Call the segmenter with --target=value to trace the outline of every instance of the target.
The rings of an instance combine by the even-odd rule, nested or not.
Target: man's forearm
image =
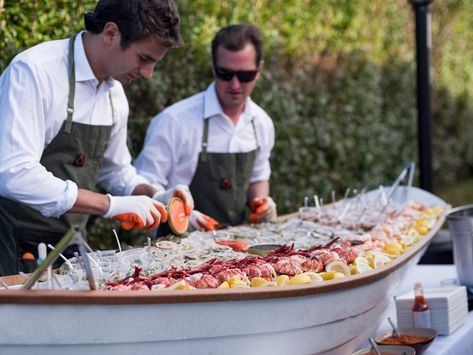
[[[254,198],[259,197],[265,197],[269,196],[269,181],[260,181],[251,183],[250,184],[247,197],[248,198],[248,202],[251,202]]]
[[[79,189],[76,201],[73,206],[68,212],[75,213],[87,214],[92,215],[103,215],[108,210],[110,203],[109,198],[105,195],[94,192],[84,189]]]
[[[147,184],[140,184],[136,186],[132,193],[132,195],[145,195],[152,198],[157,191],[157,189]]]

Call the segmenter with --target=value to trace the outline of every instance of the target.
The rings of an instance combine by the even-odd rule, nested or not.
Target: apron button
[[[85,161],[85,156],[82,154],[78,154],[80,155],[77,155],[74,162],[74,166],[81,167],[84,165]]]
[[[221,181],[220,185],[221,189],[226,190],[231,189],[232,185],[230,179],[226,177],[224,178],[222,178]]]

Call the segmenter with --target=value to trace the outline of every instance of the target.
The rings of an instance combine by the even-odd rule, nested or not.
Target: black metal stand
[[[417,73],[417,94],[418,116],[418,123],[417,127],[418,131],[419,167],[420,173],[420,187],[425,190],[432,191],[433,187],[432,180],[432,170],[431,105],[431,14],[429,8],[432,0],[410,0],[415,13],[416,33],[416,51]]]

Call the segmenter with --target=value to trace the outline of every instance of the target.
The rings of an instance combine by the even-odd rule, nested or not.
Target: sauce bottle
[[[424,296],[422,284],[418,282],[415,285],[414,291],[415,295],[414,304],[412,309],[413,313],[414,327],[417,328],[431,328],[431,321],[429,305],[427,303]]]

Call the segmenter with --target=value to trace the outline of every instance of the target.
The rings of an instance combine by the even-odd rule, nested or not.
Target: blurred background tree
[[[412,9],[407,0],[380,1],[354,0],[177,0],[182,20],[182,29],[185,45],[168,53],[151,81],[141,79],[125,88],[130,103],[129,146],[134,157],[140,151],[149,120],[168,105],[204,89],[212,80],[209,43],[218,29],[232,23],[248,22],[259,25],[265,37],[265,70],[252,98],[265,109],[274,120],[277,138],[271,161],[272,167],[271,188],[281,213],[293,211],[302,203],[303,197],[317,194],[328,200],[333,189],[339,196],[349,187],[358,189],[390,184],[408,160],[417,160],[414,22]],[[434,177],[435,192],[455,205],[473,200],[473,154],[473,145],[468,142],[473,136],[472,104],[473,82],[473,41],[469,38],[473,25],[473,2],[466,0],[433,1],[433,70],[434,74],[433,111]],[[4,69],[17,53],[39,42],[67,37],[83,28],[82,14],[95,8],[94,0],[34,0],[0,0],[0,72]],[[109,223],[98,219],[89,227],[95,247],[107,247],[112,239]]]

